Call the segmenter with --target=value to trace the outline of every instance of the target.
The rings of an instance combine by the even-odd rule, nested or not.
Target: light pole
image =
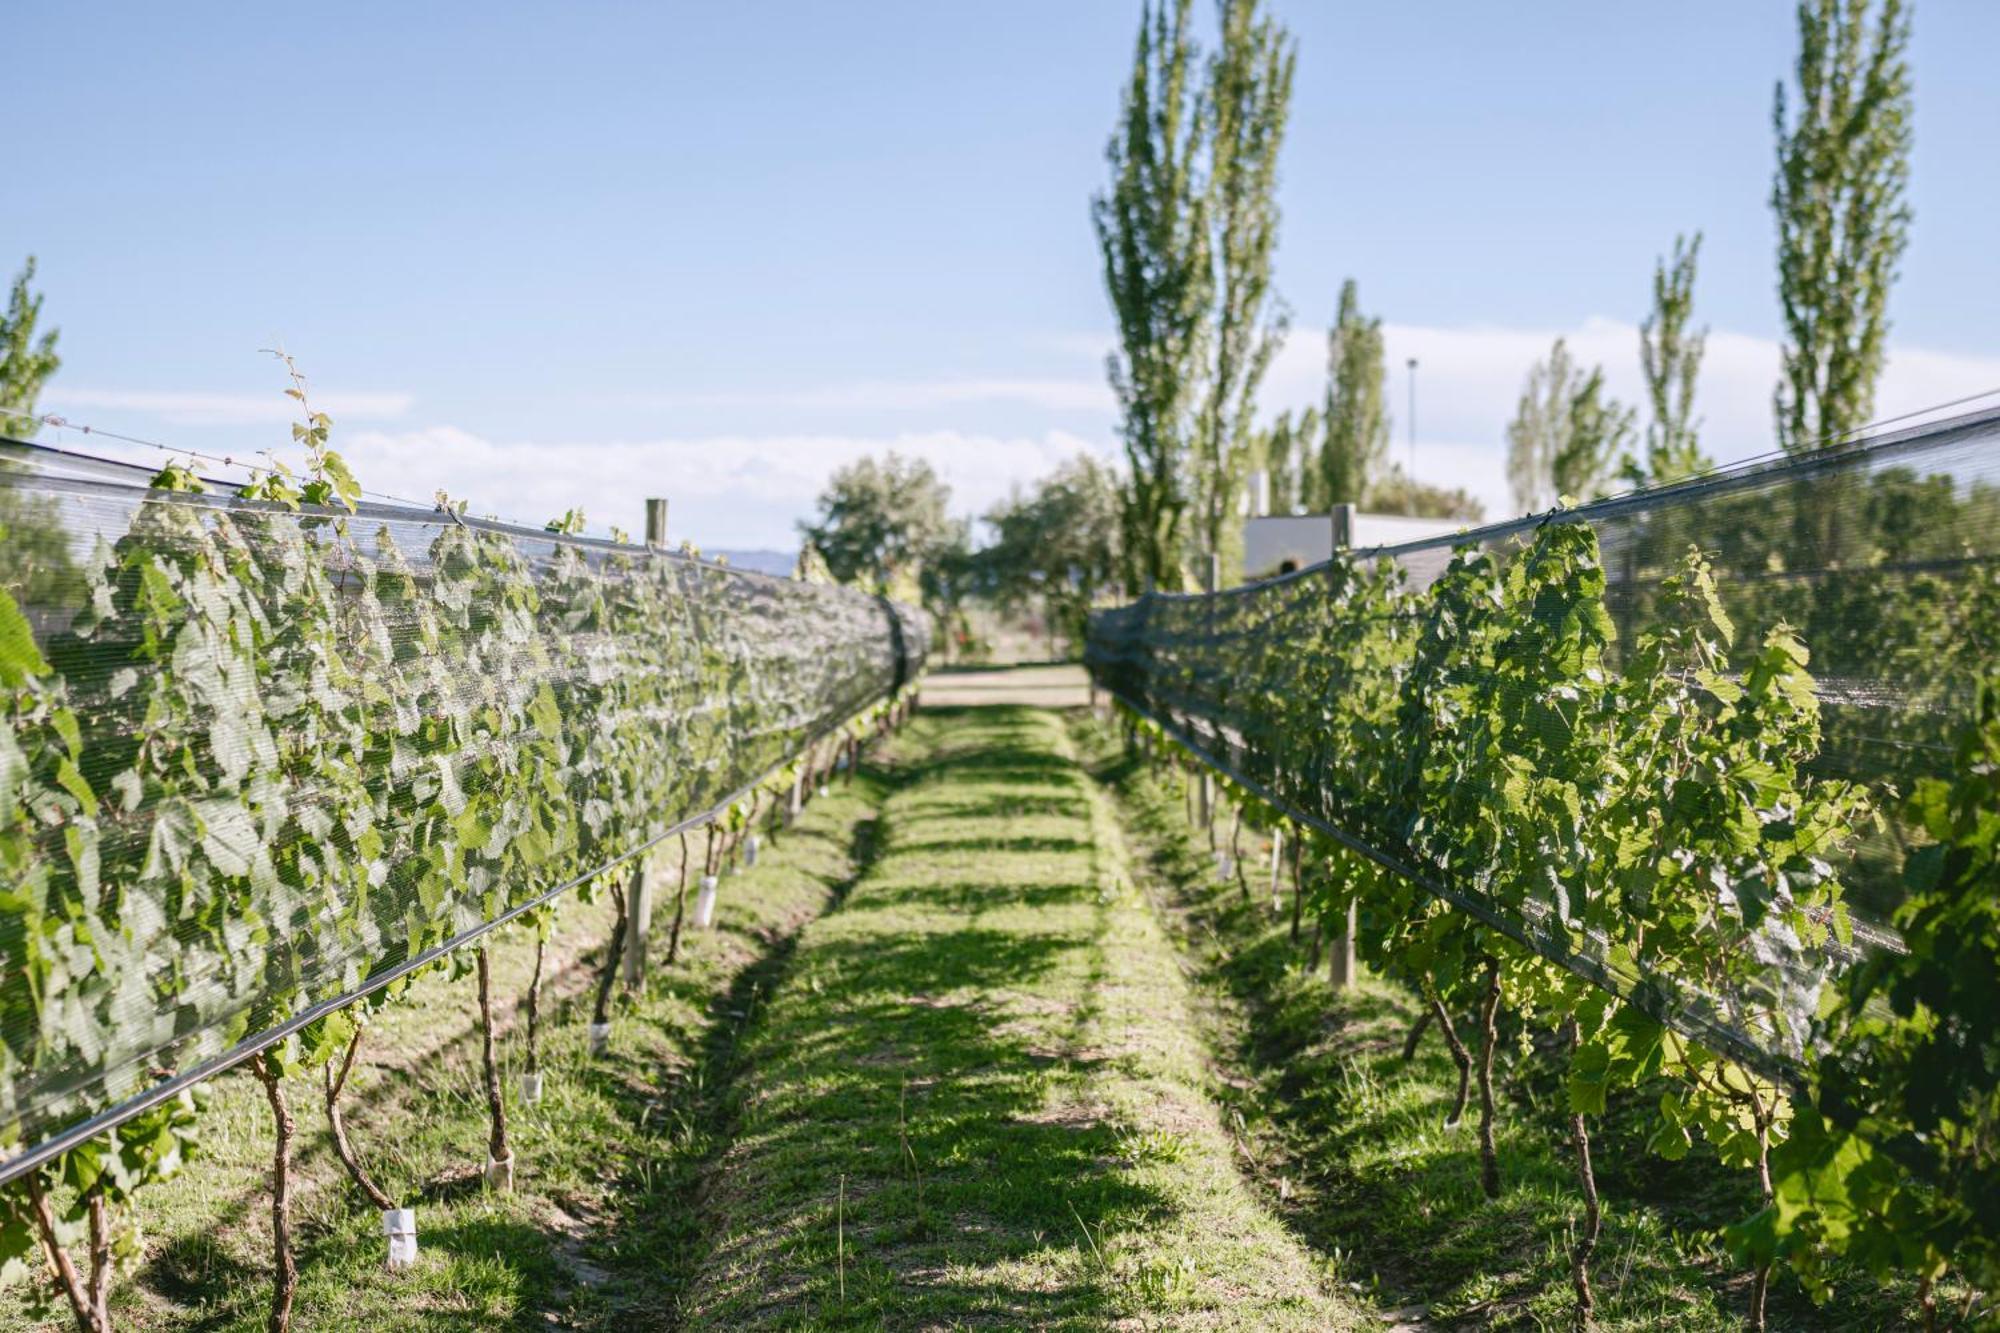
[[[1407,359],[1409,403],[1409,437],[1410,463],[1406,501],[1411,515],[1416,514],[1416,475],[1415,468],[1416,446],[1416,391],[1415,378],[1418,362],[1414,356]]]

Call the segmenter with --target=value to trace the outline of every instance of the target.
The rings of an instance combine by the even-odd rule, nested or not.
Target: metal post
[[[1272,834],[1269,882],[1271,903],[1273,911],[1281,910],[1282,905],[1280,877],[1284,836],[1282,823],[1274,823]]]
[[[668,503],[667,498],[652,497],[645,500],[645,539],[648,546],[657,549],[664,549],[666,542]]]
[[[1330,516],[1332,525],[1332,549],[1337,551],[1351,548],[1354,540],[1356,505],[1350,501],[1332,505]]]
[[[1349,899],[1344,930],[1332,942],[1329,979],[1334,989],[1343,991],[1352,985],[1356,975],[1355,941],[1358,927],[1358,900]]]
[[[1409,485],[1406,497],[1410,512],[1413,516],[1416,511],[1416,391],[1415,378],[1418,362],[1415,356],[1407,359],[1409,378],[1409,444],[1410,458]]]
[[[629,916],[622,970],[624,986],[629,990],[639,990],[646,976],[653,894],[652,857],[645,857],[633,871],[628,889],[628,910]]]
[[[1215,814],[1216,796],[1213,771],[1205,763],[1201,768],[1197,797],[1196,826],[1212,831]],[[1206,591],[1212,595],[1218,591],[1220,584],[1220,554],[1212,551],[1208,559],[1206,586]],[[1210,613],[1212,618],[1213,610],[1211,605]]]

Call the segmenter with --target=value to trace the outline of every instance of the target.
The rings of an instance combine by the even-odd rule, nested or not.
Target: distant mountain
[[[787,577],[793,572],[796,562],[796,553],[769,549],[736,550],[732,549],[704,549],[702,553],[707,559],[725,558],[730,566]]]

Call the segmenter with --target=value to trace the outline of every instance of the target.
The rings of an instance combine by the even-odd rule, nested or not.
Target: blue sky
[[[784,545],[830,469],[862,453],[897,446],[935,461],[972,511],[1078,449],[1114,450],[1116,417],[1101,372],[1111,330],[1087,211],[1131,52],[1136,3],[778,5],[371,5],[255,11],[226,6],[10,6],[12,123],[0,269],[34,252],[66,362],[43,405],[79,421],[223,453],[283,443],[281,376],[257,350],[279,341],[301,360],[370,488],[424,498],[441,486],[483,512],[536,521],[581,504],[594,522],[637,527],[644,493],[672,497],[675,532],[710,546]],[[1406,450],[1404,358],[1419,357],[1417,471],[1504,502],[1501,433],[1528,364],[1561,332],[1636,397],[1633,325],[1644,314],[1651,262],[1680,229],[1706,230],[1698,312],[1715,329],[1701,402],[1713,451],[1735,458],[1767,449],[1777,327],[1769,196],[1772,86],[1793,57],[1789,3],[1317,5],[1273,0],[1300,43],[1276,278],[1297,326],[1266,387],[1269,407],[1312,401],[1320,392],[1324,326],[1346,275],[1388,326],[1399,456]],[[1922,0],[1915,15],[1914,235],[1897,293],[1883,414],[2000,386],[1994,135],[2000,128],[2000,4]]]

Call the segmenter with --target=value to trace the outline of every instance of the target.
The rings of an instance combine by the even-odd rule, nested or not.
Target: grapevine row
[[[238,493],[218,495],[188,468],[170,464],[144,489],[8,476],[7,522],[60,533],[7,532],[9,549],[66,552],[94,528],[100,535],[80,571],[14,583],[59,592],[38,606],[0,594],[0,836],[6,968],[0,982],[0,1264],[53,1272],[81,1328],[106,1328],[110,1269],[137,1250],[126,1203],[139,1187],[178,1171],[199,1144],[191,1082],[242,1060],[265,1082],[279,1134],[274,1211],[280,1257],[273,1326],[288,1312],[291,1280],[285,1202],[289,1075],[322,1067],[337,1146],[363,1192],[389,1206],[348,1150],[337,1104],[370,1008],[400,995],[422,962],[478,974],[493,1124],[488,1179],[504,1188],[513,1169],[494,1064],[485,931],[518,915],[544,940],[559,891],[610,892],[618,920],[596,1012],[603,1022],[631,908],[626,879],[663,838],[707,819],[704,888],[764,815],[782,819],[839,753],[901,713],[929,631],[921,615],[857,592],[744,574],[698,560],[575,539],[572,514],[538,537],[471,520],[441,498],[439,514],[370,508],[328,439],[328,419],[309,410],[294,435],[307,456],[302,475],[274,467]],[[679,949],[688,862],[682,880],[669,954]]]
[[[1766,1206],[1728,1234],[1755,1274],[1751,1323],[1760,1328],[1771,1268],[1787,1261],[1819,1297],[1833,1255],[1932,1284],[1951,1267],[1989,1291],[1999,1277],[1999,1044],[1990,1025],[2000,981],[2000,683],[1985,686],[1959,740],[1954,777],[1916,777],[1902,795],[1821,771],[1821,714],[1805,641],[1783,622],[1739,629],[1725,608],[1708,555],[1691,546],[1658,586],[1643,627],[1620,644],[1594,526],[1559,513],[1505,549],[1461,545],[1440,577],[1419,591],[1396,562],[1341,556],[1284,595],[1148,600],[1093,624],[1092,675],[1122,706],[1132,740],[1213,768],[1251,820],[1310,846],[1304,890],[1328,920],[1354,920],[1360,954],[1415,989],[1457,1050],[1451,1013],[1477,1015],[1461,1070],[1478,1084],[1483,1187],[1497,1198],[1503,1183],[1493,1145],[1493,1056],[1502,1008],[1549,1032],[1567,1062],[1571,1150],[1588,1207],[1572,1251],[1580,1323],[1593,1313],[1589,1267],[1601,1223],[1589,1158],[1589,1123],[1617,1089],[1664,1081],[1651,1148],[1678,1158],[1701,1136],[1724,1162],[1756,1171]],[[1863,832],[1892,825],[1906,853],[1896,920],[1906,951],[1861,949],[1849,925],[1842,872]]]

